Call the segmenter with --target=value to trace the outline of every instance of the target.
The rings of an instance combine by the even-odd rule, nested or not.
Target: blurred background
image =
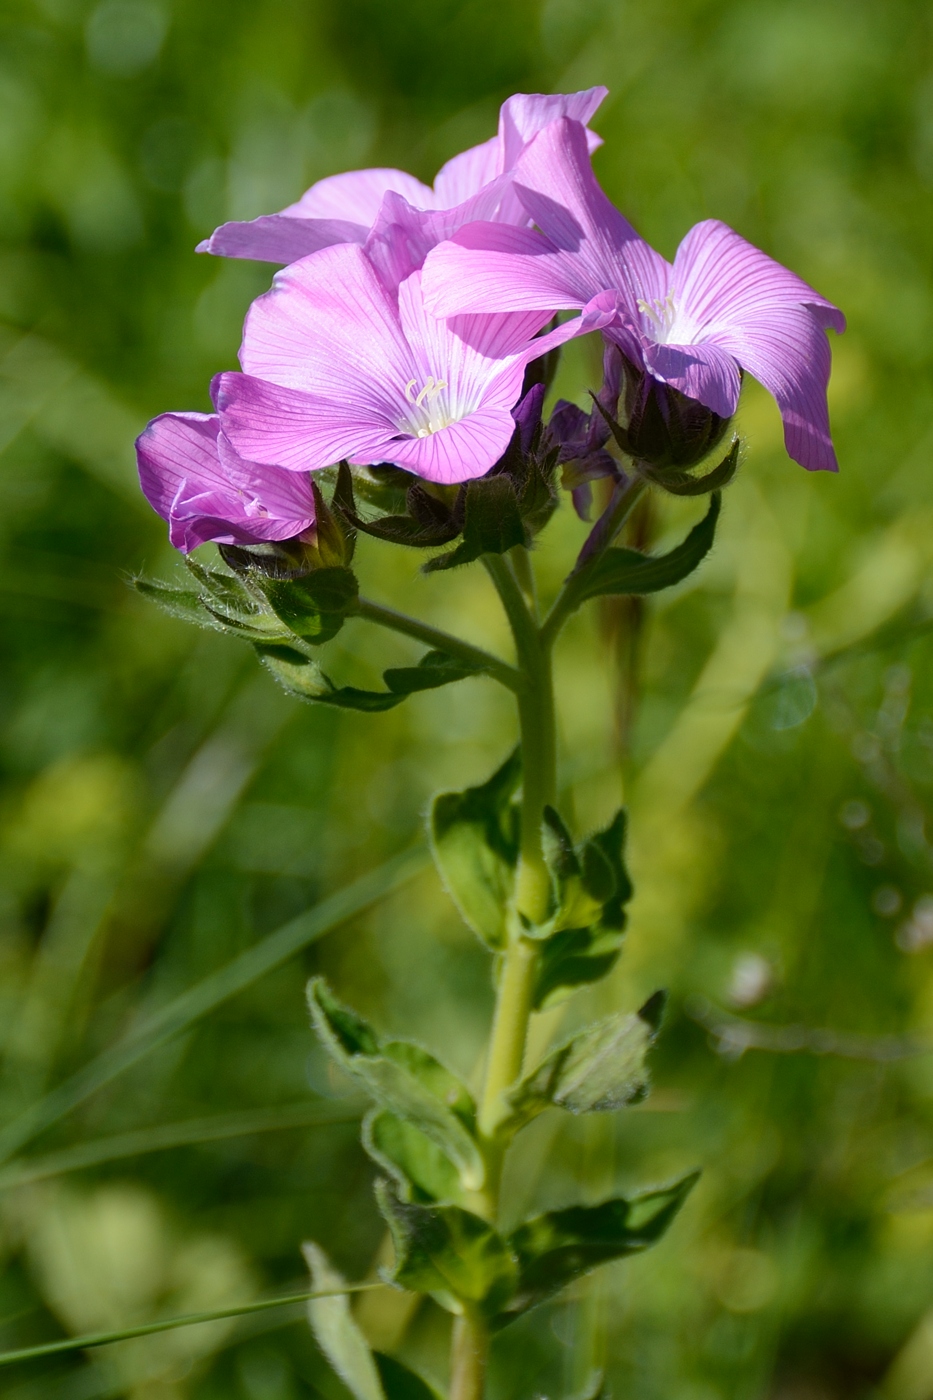
[[[494,1400],[588,1400],[601,1370],[618,1400],[921,1400],[933,1398],[933,338],[933,15],[914,0],[105,0],[4,0],[0,10],[0,918],[0,1348],[306,1287],[298,1245],[317,1239],[350,1278],[367,1277],[383,1244],[353,1097],[311,1044],[302,987],[314,970],[383,1027],[429,1042],[461,1074],[474,1076],[492,1001],[487,956],[447,906],[432,872],[376,875],[372,906],[313,941],[314,925],[292,925],[292,957],[264,939],[418,840],[429,794],[484,777],[515,741],[508,699],[477,679],[375,717],[302,706],[275,689],[245,646],[160,615],[126,585],[135,571],[174,579],[180,568],[136,486],[131,442],[148,417],[170,408],[206,410],[210,375],[234,365],[244,311],[273,269],[194,255],[216,223],[280,209],[317,178],[355,165],[400,165],[428,181],[445,158],[490,135],[507,94],[608,84],[596,169],[609,194],[668,258],[694,221],[716,215],[805,277],[849,314],[830,389],[841,475],[809,477],[785,458],[774,404],[747,383],[740,418],[749,453],[726,502],[716,552],[687,584],[642,612],[616,603],[574,621],[558,657],[565,810],[582,834],[608,818],[623,793],[632,808],[634,899],[627,952],[611,980],[547,1017],[536,1044],[591,1015],[670,987],[671,1015],[655,1060],[656,1095],[637,1110],[582,1122],[548,1114],[527,1131],[507,1185],[513,1215],[653,1184],[701,1164],[703,1182],[659,1249],[603,1272],[499,1337],[491,1376]],[[11,1400],[347,1400],[296,1309],[5,1370],[1,1390]],[[480,640],[508,644],[481,570],[419,578],[421,556],[363,541],[357,555],[367,591]],[[414,1314],[386,1289],[358,1305],[368,1335],[443,1385],[447,1321],[430,1302]],[[330,647],[329,670],[368,683],[408,648],[351,623]],[[564,508],[538,551],[544,590],[556,588],[586,528]],[[671,499],[638,526],[657,545],[681,536],[701,507]],[[593,346],[567,353],[556,390],[583,403],[598,371]]]

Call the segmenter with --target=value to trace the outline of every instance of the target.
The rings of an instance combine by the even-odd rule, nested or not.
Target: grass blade
[[[355,1099],[336,1100],[315,1099],[305,1102],[250,1112],[214,1115],[125,1132],[77,1144],[40,1157],[15,1160],[0,1172],[0,1190],[5,1190],[92,1166],[173,1148],[293,1128],[353,1122],[362,1118],[366,1103]]]
[[[189,1314],[110,1332],[100,1332],[0,1353],[0,1367],[52,1355],[101,1346],[183,1327],[238,1317],[304,1302],[313,1299],[366,1291],[385,1287],[381,1282],[343,1285],[340,1289],[306,1291],[213,1311]]]
[[[428,863],[428,852],[420,846],[396,856],[284,925],[145,1019],[118,1042],[37,1101],[0,1132],[0,1163],[6,1162],[28,1142],[77,1107],[98,1090],[206,1014],[309,945],[396,890],[420,873]]]

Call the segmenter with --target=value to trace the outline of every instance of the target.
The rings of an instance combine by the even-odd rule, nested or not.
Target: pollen
[[[438,401],[443,393],[448,387],[448,381],[430,375],[419,390],[419,381],[413,378],[405,385],[405,397],[415,411],[408,425],[408,429],[414,436],[425,438],[454,422],[445,400]]]
[[[663,299],[657,298],[650,300],[638,299],[637,304],[639,311],[653,323],[650,328],[651,335],[660,343],[666,343],[675,322],[677,313],[672,290]]]

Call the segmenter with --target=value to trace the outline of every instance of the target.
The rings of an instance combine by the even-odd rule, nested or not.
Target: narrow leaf
[[[507,939],[507,911],[512,892],[519,845],[518,810],[512,801],[521,777],[521,753],[517,748],[486,783],[457,792],[440,793],[433,802],[429,821],[432,849],[441,880],[468,926],[490,947],[501,948]]]
[[[480,673],[479,668],[472,668],[442,652],[432,651],[426,653],[415,667],[391,668],[383,674],[388,688],[384,691],[370,691],[355,687],[338,687],[331,681],[315,660],[286,645],[257,644],[256,648],[261,660],[283,687],[298,698],[364,712],[377,713],[392,709],[413,693],[443,686]]]
[[[660,1240],[700,1176],[696,1171],[669,1187],[642,1194],[630,1200],[619,1198],[591,1207],[579,1206],[547,1213],[519,1227],[507,1241],[519,1262],[520,1278],[517,1291],[497,1322],[500,1327],[599,1265],[644,1250]]]
[[[357,1400],[386,1400],[378,1370],[365,1338],[352,1317],[348,1297],[335,1292],[334,1296],[311,1299],[308,1303],[308,1317],[315,1338],[333,1368]],[[311,1274],[315,1291],[338,1290],[345,1287],[345,1280],[330,1264],[324,1252],[313,1241],[302,1245],[302,1251]]]
[[[714,491],[707,514],[690,532],[684,541],[667,554],[657,557],[646,556],[635,550],[617,547],[608,549],[585,567],[579,576],[575,595],[578,603],[600,595],[640,595],[662,590],[680,582],[696,569],[711,549],[721,505],[721,495]]]

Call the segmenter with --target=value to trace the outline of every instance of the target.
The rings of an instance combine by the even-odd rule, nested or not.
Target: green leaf
[[[463,1194],[457,1170],[449,1159],[432,1140],[410,1123],[390,1111],[379,1109],[371,1112],[363,1122],[362,1143],[369,1154],[396,1182],[399,1195],[404,1199],[424,1203],[437,1202],[460,1203]]]
[[[517,1084],[507,1095],[512,1114],[502,1126],[514,1131],[551,1106],[561,1107],[573,1113],[608,1111],[641,1101],[648,1093],[649,1079],[645,1061],[660,1024],[657,995],[636,1014],[617,1013],[587,1027],[551,1051],[534,1071]]]
[[[518,1278],[515,1260],[502,1239],[488,1223],[472,1213],[455,1206],[426,1206],[402,1201],[388,1182],[377,1183],[377,1200],[392,1234],[396,1258],[392,1281],[412,1291],[430,1293],[452,1312],[467,1308],[488,1317],[496,1315],[513,1294]]]
[[[519,846],[518,809],[512,800],[521,778],[521,754],[517,748],[486,783],[457,792],[441,793],[433,800],[430,817],[430,834],[433,854],[442,882],[467,925],[489,946],[498,949],[505,945],[507,934],[507,912],[512,893]]]
[[[547,924],[536,932],[540,945],[534,1000],[536,1010],[559,1002],[580,985],[600,978],[612,968],[621,948],[627,919],[625,907],[634,892],[623,861],[627,816],[622,808],[604,830],[587,839],[579,849],[574,849],[570,836],[555,809],[545,810],[544,834],[546,854],[555,885],[557,908]]]
[[[662,1237],[700,1176],[695,1171],[672,1186],[642,1194],[630,1200],[617,1198],[592,1207],[581,1206],[550,1212],[519,1226],[507,1242],[518,1260],[520,1276],[517,1291],[494,1325],[502,1326],[599,1265],[647,1249]]]
[[[323,671],[315,660],[286,645],[259,643],[256,648],[262,662],[286,690],[300,698],[344,708],[373,713],[390,710],[416,692],[440,687],[481,673],[480,669],[471,667],[443,652],[433,651],[426,653],[415,667],[390,668],[383,673],[387,691],[370,691],[354,687],[337,687]]]
[[[485,1160],[474,1136],[475,1106],[465,1086],[427,1051],[405,1042],[382,1041],[364,1021],[334,998],[323,979],[317,977],[308,984],[308,999],[315,1030],[324,1045],[338,1063],[366,1089],[374,1101],[414,1127],[438,1147],[456,1169],[464,1189],[481,1189],[485,1179]]]
[[[308,1301],[309,1322],[318,1344],[333,1368],[357,1400],[386,1400],[379,1371],[365,1338],[352,1317],[348,1296],[337,1296],[314,1299]],[[324,1252],[316,1244],[308,1242],[301,1247],[311,1274],[313,1287],[318,1290],[339,1289],[346,1281],[330,1264]]]
[[[580,572],[575,590],[576,605],[600,595],[640,595],[662,590],[680,582],[696,569],[711,549],[721,505],[721,495],[714,491],[706,515],[689,533],[685,540],[667,554],[659,557],[646,556],[635,550],[617,547],[608,549]]]
[[[485,553],[502,554],[515,546],[528,543],[514,486],[506,474],[473,479],[466,484],[464,498],[463,538],[457,548],[428,562],[423,568],[426,573],[453,568],[474,561]]]
[[[419,1375],[411,1370],[397,1359],[379,1352],[373,1352],[373,1358],[377,1366],[386,1400],[441,1400],[439,1394]]]

